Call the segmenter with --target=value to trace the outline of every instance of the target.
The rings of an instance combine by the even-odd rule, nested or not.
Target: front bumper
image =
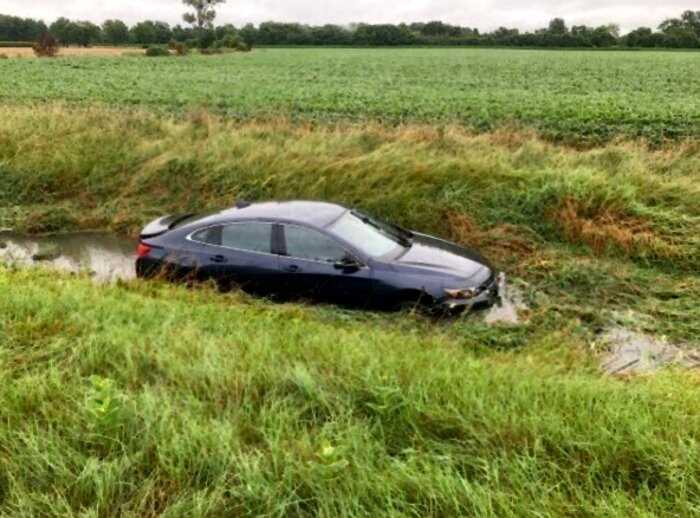
[[[479,293],[474,297],[467,299],[443,298],[438,305],[445,310],[457,310],[464,309],[471,310],[486,309],[500,302],[505,297],[506,291],[506,277],[504,273],[500,273],[492,278],[488,283],[484,285]]]

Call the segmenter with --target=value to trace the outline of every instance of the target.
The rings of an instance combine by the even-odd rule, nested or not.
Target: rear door
[[[341,263],[349,261],[360,262],[343,245],[331,237],[313,228],[302,226],[285,224],[280,226],[281,236],[281,255],[279,259],[279,267],[282,274],[281,278],[284,291],[299,297],[307,297],[343,303],[365,305],[370,302],[373,289],[373,280],[370,268],[364,265],[357,268],[348,269],[340,267]]]
[[[278,262],[278,256],[272,253],[272,223],[257,221],[246,221],[210,227],[192,235],[191,239],[205,245],[200,254],[200,277],[213,278],[223,283],[236,285],[248,291],[267,293],[278,283],[281,275]]]

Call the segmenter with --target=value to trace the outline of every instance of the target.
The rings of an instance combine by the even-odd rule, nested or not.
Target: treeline
[[[49,32],[63,44],[87,46],[97,44],[121,45],[132,44],[142,45],[163,44],[173,41],[192,43],[204,48],[227,38],[236,38],[250,45],[329,46],[410,46],[414,45],[455,46],[572,47],[608,48],[612,47],[655,48],[700,48],[700,11],[686,11],[680,17],[666,20],[655,29],[642,27],[622,36],[618,26],[613,24],[595,27],[580,25],[570,27],[560,18],[553,19],[547,27],[533,32],[522,32],[518,29],[502,27],[494,31],[481,33],[478,29],[447,24],[439,21],[396,25],[386,24],[354,24],[347,27],[336,25],[312,26],[295,23],[266,22],[256,26],[250,24],[237,28],[232,25],[223,25],[210,30],[199,30],[158,21],[144,21],[130,27],[121,20],[107,20],[100,26],[87,21],[76,21],[60,18],[48,26],[43,21],[0,15],[0,41],[36,41],[41,34]]]

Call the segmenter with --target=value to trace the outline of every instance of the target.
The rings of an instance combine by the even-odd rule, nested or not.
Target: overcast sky
[[[250,22],[257,23],[264,21],[291,21],[311,24],[364,22],[371,23],[390,23],[437,20],[488,30],[502,25],[524,29],[542,28],[552,17],[564,17],[569,24],[599,25],[609,23],[618,23],[624,31],[641,26],[655,27],[666,18],[679,16],[686,9],[700,10],[700,0],[440,0],[229,0],[225,5],[219,6],[217,23],[232,23],[237,26]],[[48,23],[61,16],[100,23],[109,18],[119,18],[130,24],[145,19],[161,20],[174,24],[179,23],[184,9],[180,0],[0,0],[0,13],[42,19]]]

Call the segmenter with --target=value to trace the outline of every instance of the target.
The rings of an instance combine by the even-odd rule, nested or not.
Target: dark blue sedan
[[[222,287],[236,286],[255,293],[313,299],[364,307],[417,307],[453,311],[469,308],[488,307],[498,300],[500,278],[488,262],[478,254],[448,241],[404,229],[354,210],[330,203],[293,201],[250,204],[240,203],[234,208],[203,216],[168,216],[154,221],[143,229],[138,250],[137,273],[141,278],[166,273],[169,277],[214,280]]]

